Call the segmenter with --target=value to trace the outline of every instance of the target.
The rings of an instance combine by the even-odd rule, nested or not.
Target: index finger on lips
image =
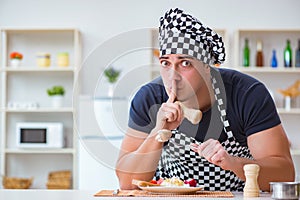
[[[171,90],[169,96],[169,100],[168,98],[167,103],[173,103],[175,101],[176,95],[176,88],[177,90],[176,85],[176,81],[174,80],[172,80]]]

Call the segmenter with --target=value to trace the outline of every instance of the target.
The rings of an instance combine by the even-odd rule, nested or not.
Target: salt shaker
[[[247,164],[245,165],[244,166],[244,171],[246,179],[244,190],[244,197],[258,197],[259,195],[259,188],[257,179],[258,177],[259,169],[260,169],[259,165],[255,164]]]

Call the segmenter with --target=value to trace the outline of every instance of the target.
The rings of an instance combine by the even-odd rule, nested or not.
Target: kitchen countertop
[[[18,199],[27,200],[103,200],[116,199],[135,200],[140,199],[149,200],[158,199],[156,200],[171,199],[178,199],[182,200],[186,199],[190,200],[195,199],[202,199],[198,197],[197,198],[189,197],[183,198],[185,197],[94,197],[93,195],[99,191],[76,190],[36,190],[32,189],[26,190],[14,190],[0,189],[0,200],[20,200]],[[226,200],[232,199],[234,200],[245,199],[249,200],[272,199],[270,193],[261,193],[259,198],[244,198],[242,192],[238,193],[233,192],[234,196],[233,198],[205,198],[206,200],[219,199],[228,199]]]

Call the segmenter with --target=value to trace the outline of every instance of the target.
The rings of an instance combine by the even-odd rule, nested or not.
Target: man
[[[200,21],[178,9],[171,9],[161,18],[159,30],[161,77],[142,87],[137,93],[132,102],[130,112],[129,127],[122,144],[116,170],[119,180],[121,189],[132,189],[136,187],[131,184],[132,179],[147,180],[163,178],[178,177],[183,180],[190,178],[194,179],[207,190],[221,190],[242,191],[245,179],[243,168],[245,164],[255,163],[261,167],[258,180],[260,189],[269,191],[269,181],[294,181],[294,168],[289,149],[288,141],[272,99],[265,86],[254,78],[232,70],[212,67],[221,63],[225,60],[225,50],[221,37],[209,28],[203,25]],[[203,114],[202,120],[195,125],[185,119],[181,104],[189,108],[201,110]],[[172,130],[170,137],[164,143],[157,139],[162,129]]]

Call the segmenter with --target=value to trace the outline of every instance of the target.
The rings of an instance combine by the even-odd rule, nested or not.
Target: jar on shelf
[[[49,67],[51,63],[50,56],[50,54],[48,53],[37,53],[37,66],[42,67]]]
[[[61,52],[57,54],[57,65],[61,67],[64,67],[69,66],[69,54],[66,52]]]

